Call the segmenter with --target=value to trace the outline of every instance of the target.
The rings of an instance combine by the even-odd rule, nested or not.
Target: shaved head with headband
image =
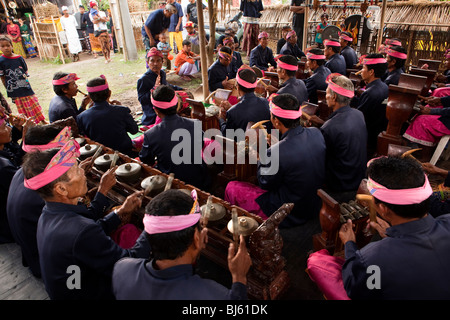
[[[421,218],[428,212],[430,203],[429,199],[433,192],[427,177],[420,163],[413,159],[406,157],[405,158],[388,156],[377,158],[370,162],[367,170],[368,178],[367,186],[369,191],[374,198],[376,203],[383,203],[397,215],[406,218]]]
[[[300,118],[302,114],[302,111],[300,107],[300,104],[295,96],[291,94],[287,93],[281,94],[272,94],[269,98],[269,104],[272,117],[272,123],[276,129],[278,127],[274,124],[276,118],[285,128],[289,129],[297,127],[300,123]]]

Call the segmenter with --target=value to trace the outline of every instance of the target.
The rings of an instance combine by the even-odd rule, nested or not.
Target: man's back
[[[192,265],[188,264],[179,265],[162,270],[153,268],[154,260],[130,259],[124,258],[116,263],[113,272],[113,290],[116,299],[121,300],[231,300],[247,299],[246,288],[242,283],[233,283],[231,290],[212,280],[202,278],[194,273]],[[131,274],[133,275],[132,280],[127,276]]]
[[[77,116],[77,122],[79,127],[80,133],[87,135],[91,139],[113,149],[130,155],[132,151],[132,142],[127,132],[134,134],[138,132],[138,127],[131,115],[129,108],[123,106],[111,105],[105,101],[93,104],[95,105]]]
[[[268,151],[268,157],[278,157],[279,163],[279,167],[273,175],[269,175],[265,174],[268,165],[264,165],[258,162],[258,179],[260,187],[269,191],[257,198],[257,202],[266,215],[270,215],[284,203],[294,202],[295,206],[290,215],[282,222],[283,226],[294,226],[305,222],[319,212],[320,208],[320,200],[317,195],[317,189],[321,187],[324,181],[325,175],[325,153],[326,149],[324,139],[320,131],[316,128],[305,128],[299,126],[290,130],[281,137],[280,142],[272,146]]]
[[[386,230],[388,237],[369,244],[358,251],[354,242],[349,241],[346,245],[346,255],[347,261],[343,268],[343,275],[344,285],[350,298],[355,299],[384,299],[407,300],[427,299],[438,300],[450,298],[450,276],[448,271],[450,267],[450,218],[449,214],[434,219],[430,214],[421,219],[401,224],[391,227]],[[367,279],[373,272],[367,274],[368,266],[375,266],[379,272],[380,288],[370,290],[367,286]]]
[[[227,112],[227,120],[226,124],[221,124],[222,133],[225,137],[227,129],[241,129],[245,132],[247,128],[248,123],[251,122],[255,123],[264,120],[270,120],[270,110],[269,105],[267,99],[262,98],[258,97],[253,93],[247,93],[242,97],[240,102],[230,108]]]
[[[144,141],[142,149],[139,156],[142,162],[153,165],[156,159],[158,169],[167,174],[174,173],[176,178],[200,188],[206,187],[208,183],[207,167],[203,161],[201,152],[203,145],[203,133],[200,121],[189,119],[175,115],[163,117],[162,122],[147,130],[144,136]]]
[[[366,153],[367,145],[367,133],[363,114],[359,111],[348,106],[345,106],[332,113],[327,121],[323,124],[321,128],[327,147],[326,152],[327,156],[326,161],[326,188],[338,192],[357,190],[365,174],[367,167]]]

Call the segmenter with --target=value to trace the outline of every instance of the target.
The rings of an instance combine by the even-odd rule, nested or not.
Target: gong
[[[331,38],[338,40],[339,38],[339,34],[341,31],[342,30],[338,27],[334,25],[329,25],[323,30],[322,35],[322,39],[323,41]]]
[[[360,28],[361,20],[361,15],[356,14],[350,16],[345,19],[345,31],[349,32],[353,35],[355,40],[354,40],[353,44],[357,44],[357,41]],[[363,29],[361,37],[361,44],[365,42],[369,39],[371,30],[374,28],[370,25],[369,21],[365,16],[364,18],[363,25]]]
[[[245,216],[242,216],[238,217],[238,229],[237,234],[245,236],[247,236],[251,234],[258,228],[259,224],[256,220],[250,217]],[[233,220],[230,220],[227,225],[228,230],[233,234],[234,233],[235,233],[233,225]]]

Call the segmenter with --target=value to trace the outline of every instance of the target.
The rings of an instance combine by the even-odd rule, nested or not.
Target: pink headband
[[[353,41],[353,38],[349,37],[348,35],[342,34],[340,36],[341,39],[351,42]]]
[[[77,163],[77,158],[80,154],[79,148],[80,148],[79,144],[73,139],[71,139],[63,146],[51,160],[43,172],[29,179],[24,178],[24,186],[30,189],[36,190],[54,181],[68,171],[71,167]]]
[[[23,141],[22,148],[25,152],[40,151],[44,151],[53,148],[58,148],[63,146],[70,140],[71,136],[71,128],[67,126],[63,128],[53,140],[47,144],[43,145],[29,145],[25,144],[25,141]]]
[[[172,232],[181,230],[185,229],[194,225],[199,221],[201,217],[201,213],[200,208],[198,203],[197,194],[194,188],[191,193],[191,197],[193,198],[194,202],[193,206],[189,214],[185,215],[163,216],[157,216],[145,214],[143,221],[144,226],[144,230],[149,234],[155,234]]]
[[[383,63],[387,63],[387,62],[385,58],[364,58],[363,60],[363,64],[366,65],[379,64]]]
[[[262,32],[258,35],[258,39],[264,38],[268,38],[269,37],[267,33],[267,32],[264,31]]]
[[[75,73],[71,73],[61,78],[56,80],[52,80],[52,84],[55,85],[64,85],[70,83],[79,79]]]
[[[331,73],[333,74],[328,75],[326,79],[326,83],[328,84],[328,88],[329,88],[333,91],[338,94],[349,98],[353,98],[354,96],[354,91],[343,88],[332,82],[332,78],[333,78],[337,76],[341,76],[341,74],[337,73]]]
[[[387,52],[386,51],[388,47],[387,47],[384,45],[382,43],[378,49],[378,52],[383,54]]]
[[[231,55],[225,52],[221,51],[219,51],[218,55],[222,58],[228,60],[232,59],[231,58]]]
[[[256,81],[253,83],[248,82],[240,78],[239,74],[239,70],[236,75],[236,79],[237,83],[246,88],[252,89],[257,87],[257,81]]]
[[[407,54],[395,51],[390,48],[387,50],[387,54],[390,56],[400,59],[406,60],[407,58]]]
[[[268,98],[269,102],[270,110],[272,114],[281,118],[288,119],[297,119],[301,117],[302,113],[302,111],[300,107],[299,110],[286,110],[281,108],[272,102],[273,98],[279,94],[273,94]]]
[[[226,38],[223,40],[223,44],[225,45],[229,43],[234,43],[234,40],[231,38]]]
[[[306,55],[307,58],[311,60],[325,60],[326,58],[326,56],[324,55],[319,55],[313,54],[308,52]]]
[[[177,94],[175,94],[172,100],[169,102],[154,100],[153,96],[151,94],[151,101],[152,105],[161,109],[167,109],[175,106],[178,102],[178,98]]]
[[[291,71],[297,71],[298,69],[298,65],[293,66],[293,65],[288,64],[281,61],[278,59],[283,55],[278,55],[275,59],[277,63],[277,65],[281,68]]]
[[[394,40],[386,39],[385,42],[386,45],[391,46],[402,46],[402,43],[400,41],[396,40]]]
[[[157,49],[157,48],[154,47],[150,49],[147,54],[147,58],[151,57],[152,56],[157,56],[163,58],[163,56],[162,52]]]
[[[291,36],[296,35],[295,31],[293,30],[289,31],[286,35],[286,39],[289,39]]]
[[[339,42],[330,40],[325,40],[324,42],[325,46],[335,46],[339,47],[341,46]]]
[[[103,85],[94,86],[94,87],[87,86],[87,91],[92,93],[93,92],[97,92],[105,90],[109,88],[108,84],[104,75],[102,75],[99,77],[105,80],[105,84]]]
[[[433,191],[426,175],[425,176],[425,181],[423,186],[415,188],[407,189],[389,189],[381,185],[373,180],[369,178],[367,182],[367,186],[372,196],[384,202],[392,204],[401,205],[418,204],[429,198]]]
[[[7,122],[6,121],[6,117],[1,117],[0,120],[0,126],[4,124],[3,123]]]

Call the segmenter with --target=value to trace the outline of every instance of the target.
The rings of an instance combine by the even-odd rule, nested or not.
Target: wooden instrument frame
[[[259,227],[251,234],[246,237],[247,248],[252,260],[252,266],[247,276],[248,295],[250,299],[263,300],[271,300],[280,299],[290,285],[290,279],[285,269],[286,261],[282,254],[283,242],[278,227],[283,220],[293,209],[294,204],[289,203],[282,206],[265,221],[260,217],[249,212],[222,199],[197,188],[174,177],[170,188],[177,189],[197,190],[199,206],[206,204],[209,198],[212,203],[218,203],[226,209],[226,215],[221,221],[208,224],[208,241],[206,248],[202,251],[202,255],[220,267],[224,268],[225,272],[229,272],[227,258],[229,245],[233,240],[233,236],[228,230],[226,225],[231,218],[231,212],[236,211],[239,216],[246,216],[254,219],[259,223]],[[63,127],[69,125],[72,129],[72,137],[84,138],[87,144],[95,144],[102,147],[102,154],[117,154],[119,158],[115,164],[119,165],[125,163],[138,163],[141,167],[141,176],[139,180],[131,183],[118,180],[116,184],[106,196],[115,204],[110,207],[122,204],[127,197],[137,191],[143,190],[140,184],[142,180],[151,175],[161,175],[169,179],[170,175],[163,173],[159,170],[83,136],[79,136],[75,118],[70,118],[56,122]],[[104,172],[94,167],[86,173],[87,183],[89,190],[85,200],[87,204],[97,191],[100,180]],[[141,208],[134,213],[131,222],[142,230],[143,226],[142,220],[145,213],[145,207],[155,195],[150,193],[143,198]]]

